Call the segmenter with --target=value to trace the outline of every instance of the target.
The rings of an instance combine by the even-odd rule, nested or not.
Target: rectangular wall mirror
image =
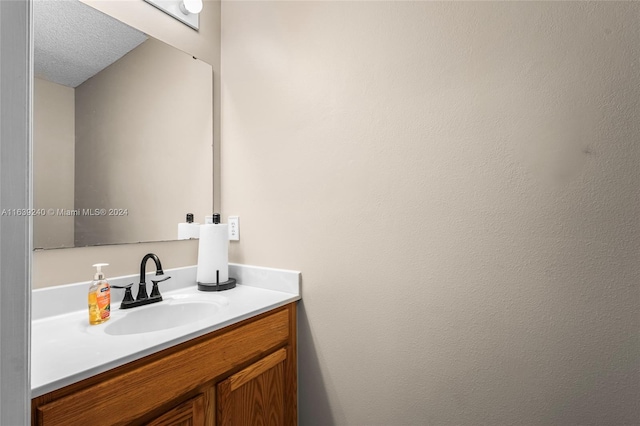
[[[33,222],[34,248],[41,249],[173,240],[177,239],[177,224],[185,221],[185,213],[192,213],[200,224],[213,211],[213,73],[210,65],[151,37],[77,0],[58,1],[34,0],[34,58],[33,131],[34,201]]]

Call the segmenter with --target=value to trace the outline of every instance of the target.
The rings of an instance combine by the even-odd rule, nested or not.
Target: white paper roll
[[[197,282],[210,284],[221,283],[225,282],[229,280],[228,273],[228,228],[227,224],[205,224],[200,226],[197,272]],[[216,275],[218,275],[218,281],[216,281]]]
[[[188,239],[190,238],[189,225],[191,224],[184,222],[186,223],[178,223],[178,239],[181,240]]]
[[[188,229],[189,234],[189,238],[196,239],[200,238],[199,237],[200,225],[199,223],[190,223]]]
[[[196,223],[183,223],[178,223],[178,240],[189,239],[199,239],[199,232],[200,224]]]

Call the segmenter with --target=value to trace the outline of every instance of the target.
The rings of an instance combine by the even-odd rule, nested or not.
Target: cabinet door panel
[[[148,426],[205,426],[206,413],[205,412],[205,399],[202,394],[181,404],[149,423]]]
[[[279,426],[285,424],[285,371],[286,349],[281,349],[255,363],[218,384],[217,391],[218,405],[218,425],[223,426],[239,426],[268,425]]]

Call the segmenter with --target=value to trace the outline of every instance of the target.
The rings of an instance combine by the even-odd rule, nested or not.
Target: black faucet
[[[151,280],[153,285],[150,297],[147,293],[145,275],[146,277],[146,264],[149,259],[153,259],[156,266],[156,276],[164,276],[164,274],[160,260],[154,253],[149,253],[143,257],[140,268],[140,280],[138,293],[135,300],[133,298],[131,288],[133,283],[123,286],[110,286],[114,288],[125,288],[125,294],[119,309],[126,309],[158,302],[163,300],[158,287],[158,283],[165,281],[172,277],[168,276],[158,280]]]

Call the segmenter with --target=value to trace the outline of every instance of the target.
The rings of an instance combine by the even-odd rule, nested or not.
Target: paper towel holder
[[[222,291],[234,288],[236,287],[236,279],[229,277],[228,281],[221,283],[218,282],[214,283],[207,283],[197,282],[198,290],[203,291]],[[216,271],[216,281],[218,281],[219,271]]]
[[[200,232],[200,241],[198,247],[198,268],[196,276],[196,281],[198,284],[198,290],[203,291],[217,291],[230,290],[236,286],[236,279],[229,277],[229,268],[228,247],[229,241],[227,225],[220,224],[220,213],[214,213],[212,217],[213,224],[203,225]],[[212,250],[216,251],[215,261],[211,260]],[[218,246],[214,246],[213,243],[218,243]],[[213,273],[215,270],[215,278]]]

